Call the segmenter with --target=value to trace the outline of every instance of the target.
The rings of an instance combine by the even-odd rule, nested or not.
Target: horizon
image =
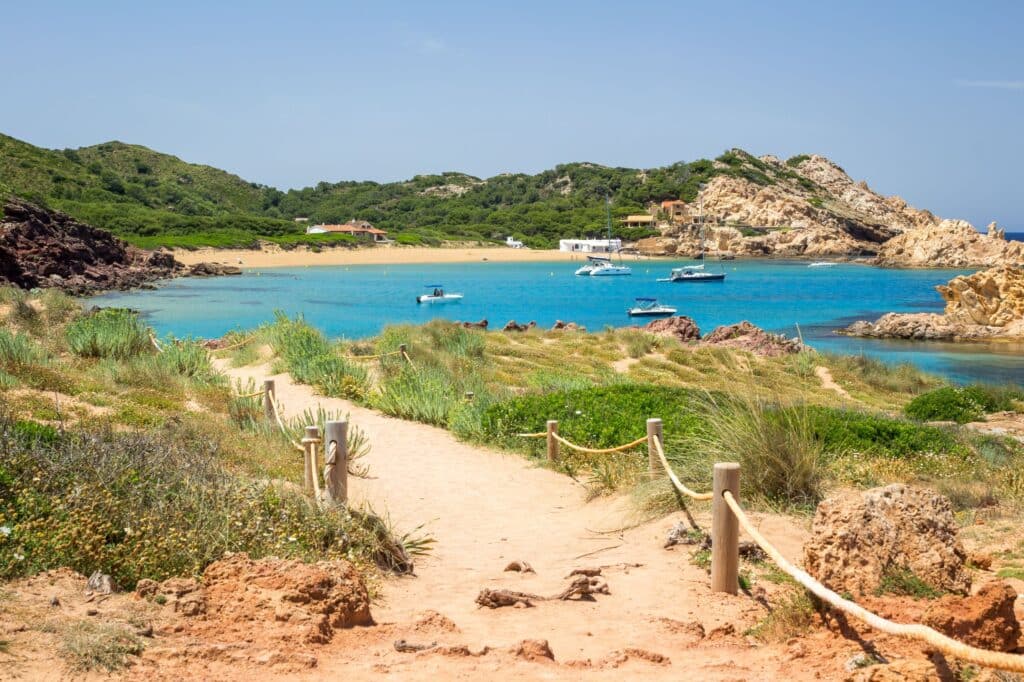
[[[783,158],[805,153],[824,155],[883,195],[894,195],[944,218],[964,218],[982,230],[993,219],[1013,233],[1024,229],[1024,207],[1015,188],[1024,142],[1016,127],[1024,111],[1024,52],[1012,30],[1024,17],[1024,7],[1004,2],[968,9],[951,3],[826,7],[803,2],[720,8],[643,3],[624,13],[606,8],[527,4],[518,10],[467,5],[362,7],[312,3],[293,9],[262,1],[240,11],[185,2],[173,8],[123,6],[110,15],[66,2],[44,2],[8,9],[8,54],[32,54],[32,60],[0,74],[0,84],[9,94],[3,133],[45,148],[82,147],[118,140],[231,172],[249,181],[286,190],[344,181],[393,182],[421,175],[460,172],[482,178],[508,173],[534,174],[564,163],[587,162],[613,167],[648,168],[715,156],[732,147]],[[39,53],[35,37],[41,24],[47,26],[47,50]],[[874,25],[883,6],[886,25]]]

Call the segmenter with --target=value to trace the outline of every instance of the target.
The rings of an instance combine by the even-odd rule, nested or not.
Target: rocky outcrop
[[[13,198],[5,203],[0,221],[0,282],[23,288],[54,287],[79,296],[106,290],[135,288],[157,280],[182,274],[185,268],[166,251],[147,252],[131,246],[107,232],[82,223],[63,213],[42,208]]]
[[[645,331],[655,335],[673,338],[683,343],[695,342],[701,340],[701,331],[694,320],[685,316],[673,316],[654,320],[641,327]]]
[[[910,572],[934,589],[966,595],[970,587],[970,576],[965,567],[966,554],[958,538],[956,525],[948,499],[930,490],[898,484],[888,486],[827,499],[819,504],[812,525],[811,535],[804,548],[804,564],[809,573],[831,589],[859,596],[871,594],[879,588],[884,577],[895,572]]]
[[[199,277],[231,276],[243,274],[241,268],[237,266],[208,262],[200,262],[189,267],[187,271],[188,276]]]
[[[703,344],[737,349],[747,351],[765,357],[776,357],[800,352],[806,348],[800,340],[788,338],[782,335],[767,332],[747,321],[743,321],[736,324],[719,326],[701,340]]]
[[[1002,231],[990,229],[988,234],[982,234],[967,222],[959,220],[945,220],[937,224],[912,229],[886,242],[878,252],[876,264],[892,267],[946,267],[950,268],[989,267],[1001,265],[1024,265],[1024,242],[1007,241]]]
[[[965,597],[953,595],[945,595],[930,606],[923,617],[923,623],[957,640],[983,649],[1008,652],[1016,650],[1021,636],[1021,629],[1014,610],[1017,593],[1011,586],[1001,581],[995,581],[984,584],[974,595]]]
[[[935,287],[946,302],[944,314],[924,313],[888,313],[874,322],[859,321],[840,331],[846,335],[896,339],[965,341],[1024,338],[1024,268],[1001,266],[969,275],[956,277],[947,284]]]

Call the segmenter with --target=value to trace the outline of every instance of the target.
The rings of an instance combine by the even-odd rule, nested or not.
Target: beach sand
[[[296,267],[310,265],[394,264],[417,264],[479,262],[483,261],[506,262],[585,261],[585,254],[563,252],[556,250],[513,249],[504,247],[442,248],[416,247],[373,247],[355,249],[335,248],[314,252],[305,248],[256,250],[211,249],[184,250],[180,249],[173,252],[175,258],[187,265],[206,262],[262,268],[283,267]],[[625,261],[637,260],[637,255],[624,256]]]

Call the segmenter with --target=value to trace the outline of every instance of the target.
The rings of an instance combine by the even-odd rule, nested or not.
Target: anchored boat
[[[432,289],[432,293],[416,296],[416,303],[440,303],[458,301],[463,298],[463,294],[459,293],[445,293],[442,285],[427,285],[425,288]]]
[[[589,276],[595,268],[601,265],[605,265],[610,264],[610,258],[602,256],[594,256],[592,255],[587,257],[588,259],[588,263],[582,266],[575,271],[575,274],[579,276]]]
[[[631,268],[621,264],[621,253],[620,256],[620,264],[614,265],[611,261],[611,256],[588,256],[588,263],[576,270],[575,275],[598,277],[605,276],[620,276],[632,274]],[[611,246],[611,231],[610,198],[606,196],[607,230],[607,243]]]
[[[827,267],[831,267],[837,265],[837,263],[828,261],[820,261],[816,262],[812,262],[807,266],[811,268]]]
[[[703,265],[687,266],[672,269],[668,278],[659,278],[658,282],[702,282],[723,281],[725,278],[725,272],[706,272]]]
[[[657,298],[649,297],[637,297],[635,306],[627,310],[628,315],[633,317],[642,316],[651,317],[668,316],[673,315],[677,312],[676,308],[658,303]]]

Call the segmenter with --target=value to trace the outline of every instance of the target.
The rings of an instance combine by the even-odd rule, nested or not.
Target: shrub
[[[852,453],[880,455],[895,458],[909,458],[922,453],[934,453],[944,455],[966,455],[967,449],[949,430],[918,424],[904,420],[852,410],[814,407],[809,408],[814,434],[822,443],[825,450],[834,454]]]
[[[986,405],[995,401],[980,387],[959,388],[947,386],[919,395],[906,405],[904,412],[907,416],[922,421],[953,421],[960,424],[980,420],[986,412]]]
[[[370,401],[374,407],[390,415],[440,426],[446,426],[452,409],[461,396],[458,392],[450,374],[442,368],[431,366],[426,366],[418,369],[406,368],[395,376],[384,381],[379,392],[375,393]]]
[[[45,351],[27,335],[20,333],[16,334],[7,329],[0,329],[0,366],[15,374],[25,369],[48,364],[48,357]]]
[[[124,309],[108,308],[78,319],[70,323],[66,330],[66,336],[71,352],[82,357],[109,358],[123,360],[137,356],[152,350],[148,329],[139,319],[136,312]]]
[[[274,350],[283,360],[288,371],[296,381],[315,386],[327,395],[359,400],[365,399],[367,374],[366,369],[354,361],[344,358],[334,349],[321,332],[307,324],[301,316],[293,320],[280,312],[275,312],[275,320],[267,329],[267,335]]]

